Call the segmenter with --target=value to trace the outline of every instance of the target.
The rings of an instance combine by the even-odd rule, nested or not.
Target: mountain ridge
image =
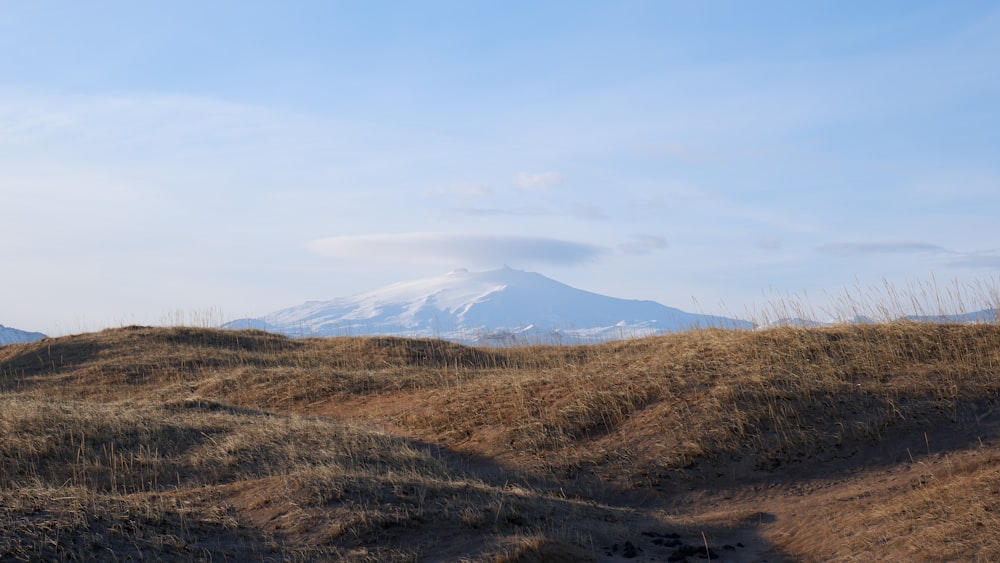
[[[10,327],[0,324],[0,345],[4,345],[18,343],[30,343],[47,337],[42,333],[25,331]]]
[[[878,319],[863,315],[857,315],[848,319],[835,319],[824,321],[799,317],[785,317],[759,324],[755,327],[759,330],[764,330],[781,327],[810,328],[829,327],[843,325],[858,325],[897,322],[908,322],[932,324],[974,324],[979,323],[994,324],[1000,321],[1000,308],[988,308],[970,312],[913,315],[901,315]]]

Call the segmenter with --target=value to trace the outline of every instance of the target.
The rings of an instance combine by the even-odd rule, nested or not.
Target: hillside
[[[587,346],[474,348],[450,342],[382,337],[295,340],[258,331],[131,327],[0,347],[0,559],[155,559],[159,560],[538,561],[808,561],[997,560],[1000,556],[1000,416],[995,409],[1000,383],[1000,326],[897,323],[752,331],[704,330]]]

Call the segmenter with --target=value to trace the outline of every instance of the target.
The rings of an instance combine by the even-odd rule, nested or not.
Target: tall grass
[[[820,300],[823,304],[819,305],[805,293],[797,294],[788,293],[765,295],[762,305],[751,305],[745,314],[756,326],[770,326],[794,319],[809,320],[834,324],[873,323],[888,323],[906,319],[953,320],[979,312],[987,312],[983,315],[971,319],[986,322],[997,322],[997,313],[1000,309],[1000,280],[979,280],[964,282],[957,279],[941,284],[933,275],[928,279],[911,279],[899,285],[884,279],[877,285],[856,284],[835,294],[824,294]]]

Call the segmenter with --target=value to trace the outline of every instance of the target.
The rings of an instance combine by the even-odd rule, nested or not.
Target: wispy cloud
[[[601,208],[595,205],[579,203],[573,203],[569,209],[571,214],[575,217],[580,219],[595,220],[602,220],[609,219],[609,215]]]
[[[677,142],[662,142],[638,147],[635,151],[639,155],[650,158],[663,159],[668,159],[686,163],[692,163],[703,164],[711,161],[716,157],[707,151],[699,149],[693,148],[689,145]]]
[[[970,268],[978,268],[995,269],[1000,270],[1000,254],[966,254],[948,262],[951,266]]]
[[[493,194],[493,190],[487,186],[480,184],[468,183],[431,190],[424,192],[424,197],[431,197],[444,198],[449,197],[467,199],[477,199],[486,198]]]
[[[547,172],[535,174],[522,173],[517,174],[516,180],[518,185],[522,188],[528,190],[547,191],[562,183],[565,179],[562,174],[555,172]]]
[[[850,242],[848,243],[836,243],[824,245],[818,248],[822,252],[839,256],[850,256],[868,254],[902,254],[925,253],[945,253],[949,251],[944,248],[933,244],[917,242]]]
[[[315,253],[329,257],[356,260],[383,261],[456,265],[493,266],[503,264],[535,264],[559,266],[575,265],[593,261],[608,251],[604,248],[590,244],[550,238],[498,235],[471,235],[436,233],[404,233],[397,234],[362,235],[329,237],[312,241],[308,246]]]
[[[667,248],[668,244],[666,239],[653,235],[639,234],[637,235],[631,235],[629,241],[619,244],[619,250],[623,253],[629,255],[647,255],[659,250]]]
[[[451,210],[464,215],[477,216],[540,216],[549,214],[550,212],[544,208],[540,207],[495,208],[460,207]]]
[[[772,235],[767,235],[761,237],[756,240],[755,245],[758,248],[766,250],[775,250],[781,248],[783,244],[783,240],[781,237]]]

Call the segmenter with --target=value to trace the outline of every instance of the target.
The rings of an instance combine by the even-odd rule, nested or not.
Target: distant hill
[[[33,342],[44,338],[47,336],[41,333],[24,331],[0,325],[0,345],[18,343]]]
[[[951,314],[927,315],[909,315],[898,317],[895,321],[903,321],[939,324],[997,323],[1000,318],[1000,311],[991,308],[972,312]],[[843,325],[872,324],[878,322],[870,317],[860,315],[849,319],[840,320],[820,321],[796,317],[792,318],[782,318],[758,325],[756,329],[766,329],[782,327],[813,328],[817,327]]]
[[[278,311],[257,319],[243,319],[226,324],[223,328],[255,328],[297,337],[362,335],[397,335],[441,338],[465,343],[568,342],[593,342],[689,330],[700,327],[753,328],[749,322],[723,317],[690,313],[652,301],[619,299],[577,289],[533,272],[504,268],[485,272],[458,270],[440,276],[398,283],[354,296],[326,301],[313,301]]]
[[[942,323],[996,323],[1000,317],[997,309],[986,309],[978,311],[966,313],[939,315],[918,315],[905,317],[908,320],[919,322]]]

